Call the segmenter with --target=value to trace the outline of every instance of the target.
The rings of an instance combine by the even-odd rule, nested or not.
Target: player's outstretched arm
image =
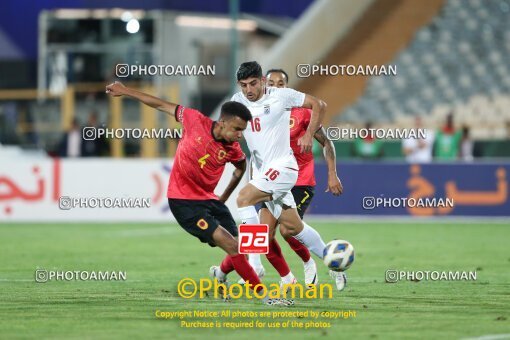
[[[121,83],[115,80],[115,82],[106,86],[106,93],[110,95],[115,97],[122,96],[127,96],[137,100],[153,108],[166,113],[174,117],[177,104],[171,103],[156,97],[134,89],[125,86]]]
[[[220,201],[224,203],[226,202],[241,180],[246,170],[247,165],[246,158],[242,161],[234,164],[236,168],[233,173],[232,177],[227,187],[223,193],[219,198]]]
[[[326,160],[327,165],[328,169],[328,187],[326,192],[330,191],[333,195],[337,196],[343,193],[343,187],[341,182],[337,175],[336,164],[336,153],[334,144],[327,136],[324,127],[321,127],[314,135],[315,139],[323,146],[323,153]]]
[[[306,132],[298,141],[298,144],[301,148],[302,153],[310,152],[312,148],[313,137],[315,133],[320,127],[324,117],[326,110],[327,106],[325,102],[321,100],[310,95],[306,94],[304,102],[302,107],[308,108],[312,110],[312,113],[310,122]]]

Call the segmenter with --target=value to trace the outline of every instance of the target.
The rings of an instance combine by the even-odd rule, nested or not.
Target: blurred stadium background
[[[220,103],[237,90],[233,73],[242,61],[258,60],[264,69],[283,68],[290,74],[290,86],[320,98],[329,103],[325,125],[344,127],[415,128],[416,117],[421,117],[421,124],[436,135],[433,162],[412,164],[406,160],[401,140],[336,140],[338,170],[345,189],[343,197],[332,199],[326,192],[326,170],[319,147],[314,148],[317,163],[317,195],[309,211],[310,215],[437,215],[510,216],[507,184],[510,167],[510,0],[433,0],[429,1],[395,0],[337,1],[333,0],[265,1],[123,1],[121,9],[115,1],[36,1],[3,1],[0,7],[0,221],[167,220],[171,218],[165,199],[167,181],[177,143],[177,139],[115,139],[80,142],[77,153],[68,150],[70,136],[85,126],[120,128],[178,128],[178,124],[168,117],[131,100],[106,97],[104,85],[116,80],[169,100],[193,107],[214,116]],[[59,196],[84,197],[151,197],[153,206],[148,210],[128,211],[90,209],[63,211],[58,208]],[[216,76],[193,77],[173,76],[135,76],[116,78],[116,64],[167,65],[215,65]],[[396,65],[398,76],[314,76],[299,79],[296,70],[298,64],[343,65]],[[385,197],[451,197],[456,201],[454,209],[409,209],[403,208],[363,210],[362,200],[364,196]],[[443,156],[440,149],[446,145],[452,150]],[[454,126],[444,127],[450,114]]]

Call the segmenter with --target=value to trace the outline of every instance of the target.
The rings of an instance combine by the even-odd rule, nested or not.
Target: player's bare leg
[[[317,231],[300,219],[296,208],[292,208],[284,205],[279,219],[280,225],[282,229],[281,234],[285,237],[294,237],[320,258],[323,259],[323,251],[326,246]],[[238,210],[243,223],[257,223],[258,220],[255,204],[272,200],[271,194],[263,192],[249,182],[240,192],[237,200]]]
[[[291,247],[302,260],[303,262],[305,278],[305,285],[314,285],[318,283],[317,268],[314,260],[311,258],[310,253],[306,247],[296,239],[288,234],[284,236],[282,233],[282,229],[280,227],[280,232],[286,241],[288,242]],[[271,213],[268,209],[263,207],[259,211],[260,219],[262,224],[268,224],[273,233],[270,233],[270,240],[275,237],[275,234],[279,224],[278,221]]]
[[[305,277],[305,285],[316,284],[318,283],[317,270],[315,262],[311,257],[308,249],[292,236],[286,235],[286,237],[282,234],[293,250],[302,258],[303,262]],[[266,207],[262,207],[259,211],[260,224],[268,224],[270,231],[270,243],[274,239],[276,230],[278,227],[278,221]],[[274,267],[278,270],[284,284],[292,283],[294,278],[293,275],[288,277],[281,273],[276,266],[272,263]],[[295,249],[304,250],[304,254],[299,253]],[[274,249],[279,249],[279,244],[278,248],[274,247]],[[267,259],[271,262],[270,258]],[[267,255],[271,257],[271,254]]]
[[[262,202],[271,201],[272,197],[270,193],[263,192],[253,185],[249,183],[243,187],[239,193],[237,200],[237,204],[239,209],[240,209],[252,206],[253,207],[258,203]]]
[[[306,246],[309,250],[322,259],[324,250],[326,246],[319,234],[316,230],[300,219],[296,208],[286,207],[284,206],[279,219],[280,223],[281,232],[284,237],[294,237]],[[346,276],[344,272],[336,272],[330,271],[330,276],[335,279],[335,282],[338,290],[343,290],[346,283]]]
[[[279,218],[280,224],[282,229],[281,232],[284,237],[295,237],[297,240],[306,245],[309,250],[322,259],[323,257],[323,251],[326,246],[317,231],[300,219],[296,208],[294,208],[283,206],[282,212]]]
[[[224,250],[228,255],[238,255],[238,242],[236,238],[227,231],[227,230],[220,226],[214,231],[212,236],[216,246],[217,246]]]
[[[302,259],[304,269],[305,281],[305,286],[316,285],[319,281],[317,271],[317,267],[315,262],[306,246],[300,242],[294,237],[290,236],[287,233],[286,238],[282,233],[282,236],[289,245],[294,252]],[[282,228],[278,228],[280,231],[280,235],[282,232]]]

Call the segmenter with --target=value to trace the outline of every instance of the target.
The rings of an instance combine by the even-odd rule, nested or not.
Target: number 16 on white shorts
[[[295,161],[293,162],[272,162],[264,171],[257,173],[249,183],[253,185],[258,189],[272,195],[273,200],[265,203],[268,208],[276,219],[280,216],[282,209],[282,205],[288,206],[292,208],[296,207],[294,199],[290,190],[294,187],[298,177],[298,168]]]

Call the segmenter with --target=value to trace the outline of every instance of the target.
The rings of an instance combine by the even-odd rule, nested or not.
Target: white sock
[[[240,217],[243,224],[259,224],[259,220],[257,212],[254,206],[247,206],[249,207],[238,208],[238,212]],[[248,256],[250,265],[255,269],[262,267],[261,259],[260,254],[249,254]]]
[[[298,240],[306,246],[309,250],[322,259],[323,257],[323,251],[326,246],[319,234],[319,233],[305,222],[303,221],[304,228],[300,233],[294,236]]]
[[[257,271],[258,268],[262,267],[261,257],[260,254],[248,254],[248,259],[251,266]]]
[[[220,281],[224,281],[226,278],[227,273],[226,275],[225,273],[221,271],[220,267],[219,266],[215,272],[215,275],[219,282]]]
[[[288,284],[292,283],[293,279],[295,278],[293,274],[291,273],[293,272],[288,272],[290,273],[283,277],[281,277],[282,281],[284,284]]]
[[[259,224],[259,220],[257,212],[254,206],[247,206],[249,207],[238,208],[238,212],[240,217],[243,224]]]

